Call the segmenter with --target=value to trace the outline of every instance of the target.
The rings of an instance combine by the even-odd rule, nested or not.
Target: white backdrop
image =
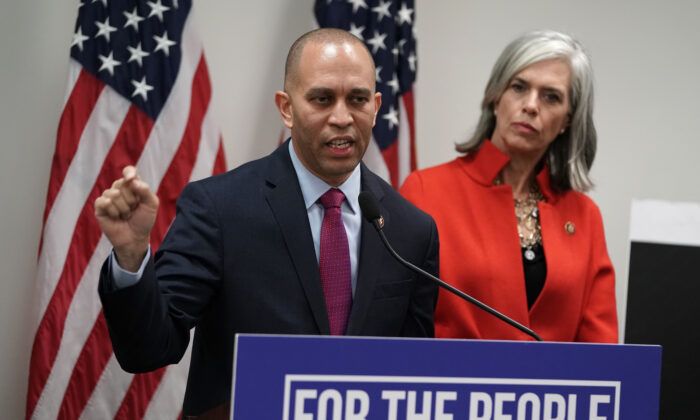
[[[633,197],[700,202],[698,118],[700,50],[700,2],[678,0],[664,3],[644,0],[533,1],[417,0],[418,78],[415,88],[419,167],[428,167],[454,158],[453,143],[466,137],[476,121],[483,88],[494,60],[508,41],[527,30],[548,28],[566,31],[581,39],[592,55],[596,77],[596,120],[599,136],[599,151],[592,173],[598,187],[590,194],[602,210],[610,253],[618,274],[617,293],[621,327],[624,332],[630,202]],[[3,130],[0,142],[0,407],[7,418],[21,418],[24,412],[31,337],[27,333],[31,311],[37,250],[56,130],[64,96],[69,47],[76,15],[76,0],[4,1],[0,6],[0,118]],[[229,169],[274,149],[282,126],[273,103],[273,92],[281,86],[285,53],[293,39],[312,26],[312,0],[206,0],[195,5],[213,83],[216,112],[223,133]]]

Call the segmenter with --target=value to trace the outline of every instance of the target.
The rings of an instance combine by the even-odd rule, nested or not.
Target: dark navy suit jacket
[[[183,411],[185,415],[199,414],[230,399],[234,338],[236,333],[329,334],[329,327],[317,262],[305,206],[286,143],[270,155],[223,174],[189,184],[178,199],[176,218],[155,256],[148,262],[142,279],[135,285],[116,291],[112,288],[109,264],[105,264],[101,274],[99,290],[115,354],[123,369],[130,372],[145,372],[178,362],[188,346],[191,328],[196,326]],[[432,337],[434,333],[433,314],[437,298],[437,287],[400,265],[388,254],[371,224],[362,220],[357,283],[346,335]],[[362,165],[361,170],[362,189],[371,191],[378,200],[385,223],[385,234],[403,257],[433,274],[438,274],[438,237],[433,219],[406,201],[391,187]]]

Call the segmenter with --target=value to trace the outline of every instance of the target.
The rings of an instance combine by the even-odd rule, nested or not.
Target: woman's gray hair
[[[571,85],[569,90],[570,104],[570,124],[564,133],[559,135],[550,145],[545,155],[550,171],[552,186],[555,190],[564,191],[572,189],[583,192],[589,190],[593,185],[588,174],[596,153],[597,133],[592,119],[593,103],[593,79],[592,68],[589,57],[580,43],[568,35],[554,31],[534,31],[517,38],[506,47],[493,67],[484,95],[481,106],[482,112],[474,133],[470,139],[456,145],[456,150],[463,153],[478,150],[486,139],[492,136],[496,123],[493,106],[505,90],[513,77],[523,69],[535,63],[552,59],[560,59],[568,64],[572,74]]]

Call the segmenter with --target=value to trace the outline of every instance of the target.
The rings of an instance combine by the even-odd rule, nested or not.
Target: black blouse
[[[541,244],[536,244],[529,248],[521,248],[524,270],[528,305],[528,309],[530,309],[538,297],[544,286],[547,271],[544,250]],[[532,254],[534,252],[534,258]]]

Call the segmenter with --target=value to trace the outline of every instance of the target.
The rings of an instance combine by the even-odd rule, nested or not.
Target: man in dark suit
[[[438,273],[438,237],[433,220],[399,196],[391,187],[361,164],[382,98],[375,90],[375,68],[365,45],[349,33],[334,29],[319,29],[302,36],[290,49],[285,70],[285,88],[274,96],[285,125],[291,130],[291,138],[272,154],[224,174],[189,184],[178,199],[177,215],[163,243],[151,259],[149,247],[150,231],[157,215],[158,200],[131,166],[95,203],[95,215],[115,250],[102,269],[99,290],[116,357],[124,370],[143,373],[179,361],[188,346],[190,328],[196,327],[183,414],[199,414],[230,399],[233,348],[235,333],[329,334],[432,337],[437,287],[398,264],[384,248],[372,226],[362,218],[357,199],[360,190],[370,190],[377,198],[386,223],[385,232],[402,256],[434,274]],[[343,257],[336,261],[327,256],[326,205],[319,204],[330,190],[341,194]],[[338,281],[345,297],[330,294],[327,283]]]

